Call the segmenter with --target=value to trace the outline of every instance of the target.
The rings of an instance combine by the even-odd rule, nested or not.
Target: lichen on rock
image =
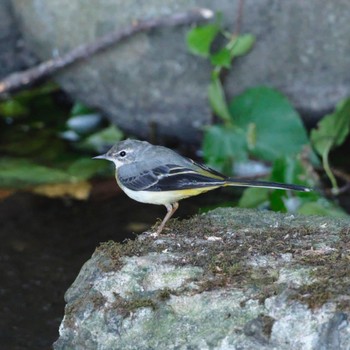
[[[107,242],[98,247],[90,260],[85,264],[76,280],[66,294],[66,312],[60,328],[60,337],[54,345],[55,349],[213,349],[346,349],[350,341],[350,326],[348,322],[350,311],[350,275],[349,260],[350,238],[350,221],[320,217],[306,217],[250,210],[223,208],[182,221],[172,220],[165,234],[157,239],[144,235],[123,244]]]

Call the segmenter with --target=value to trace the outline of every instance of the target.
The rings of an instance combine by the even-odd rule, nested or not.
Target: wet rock
[[[82,269],[78,277],[66,294],[66,306],[65,315],[60,327],[60,336],[54,345],[54,349],[189,349],[347,349],[350,339],[350,300],[348,294],[350,286],[350,270],[348,262],[350,245],[350,220],[335,220],[323,217],[305,217],[249,210],[229,209],[218,209],[209,213],[197,216],[189,220],[171,222],[165,235],[158,240],[143,234],[139,239],[122,244],[107,242],[101,245]]]
[[[207,87],[210,79],[211,67],[207,61],[189,54],[184,40],[188,27],[162,29],[136,35],[117,46],[104,52],[57,75],[57,80],[74,98],[100,110],[112,121],[125,130],[141,137],[146,137],[157,131],[160,135],[173,136],[198,143],[203,126],[211,122],[211,113],[207,100]],[[296,1],[246,0],[241,32],[250,32],[257,36],[256,46],[248,56],[235,60],[233,68],[225,78],[225,86],[228,96],[233,96],[252,86],[267,85],[279,89],[291,99],[292,103],[311,119],[322,115],[334,107],[339,100],[349,95],[348,65],[350,28],[349,24],[350,4],[348,0],[329,1],[325,0]],[[232,31],[237,9],[237,1],[221,0],[214,1],[202,0],[191,1],[177,0],[165,1],[153,0],[141,5],[139,1],[118,1],[101,0],[98,5],[77,0],[63,0],[59,2],[40,0],[12,0],[26,40],[34,52],[43,60],[65,53],[83,43],[92,42],[98,37],[112,30],[130,25],[134,19],[155,17],[196,7],[206,7],[222,12],[225,25]]]

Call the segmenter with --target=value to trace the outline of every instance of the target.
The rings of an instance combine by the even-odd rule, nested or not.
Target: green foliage
[[[32,110],[36,110],[40,111],[44,106],[48,107],[52,106],[51,94],[58,90],[57,84],[49,83],[41,87],[26,91],[20,93],[14,97],[8,99],[0,102],[0,117],[7,118],[20,118],[26,117],[34,111]]]
[[[283,212],[290,211],[294,211],[301,214],[310,215],[324,215],[336,217],[343,217],[347,215],[341,208],[322,197],[321,193],[317,191],[307,192],[294,192],[278,190],[272,191],[268,189],[258,188],[250,188],[245,190],[238,204],[240,207],[253,208],[258,207],[262,208],[267,207],[273,210]],[[278,159],[274,162],[270,176],[267,180],[276,182],[287,183],[292,183],[312,187],[312,180],[301,162],[293,156]]]
[[[51,183],[61,183],[70,181],[70,177],[63,170],[51,168],[37,164],[32,161],[25,159],[3,158],[0,161],[0,187],[11,188],[23,188],[35,185]]]
[[[205,159],[212,165],[217,165],[225,156],[234,161],[240,161],[245,159],[249,156],[253,156],[266,161],[272,162],[284,156],[297,155],[308,142],[307,135],[300,118],[298,114],[282,94],[272,89],[264,87],[250,89],[233,99],[229,106],[228,113],[229,122],[221,126],[213,125],[205,129],[203,147]]]
[[[73,130],[67,130],[67,121],[73,118],[84,127],[84,117],[96,120],[96,113],[80,103],[76,103],[71,110],[56,103],[54,97],[57,87],[50,84],[43,87],[22,93],[6,101],[0,102],[0,150],[4,156],[0,161],[0,187],[12,189],[30,188],[41,185],[56,184],[70,184],[85,181],[99,174],[103,174],[109,169],[109,165],[104,162],[97,162],[91,159],[91,156],[103,152],[122,137],[121,132],[113,126],[98,125],[88,133],[76,134],[77,139],[72,141],[64,139],[61,135]],[[88,156],[82,152],[89,152]]]
[[[57,163],[55,167],[53,167],[42,165],[30,160],[21,158],[9,158],[8,157],[0,159],[0,187],[2,188],[21,189],[44,184],[69,183],[85,180],[87,180],[96,174],[105,172],[106,166],[100,162],[96,162],[89,158],[78,158],[71,163],[69,162],[65,167],[61,165],[59,168]]]
[[[224,68],[230,68],[232,60],[236,57],[241,56],[249,52],[255,41],[255,36],[248,34],[238,36],[225,32],[221,25],[220,17],[215,24],[209,24],[199,27],[194,28],[187,34],[187,44],[189,49],[192,53],[209,59],[213,66],[213,70],[210,83],[208,87],[208,96],[209,102],[215,114],[223,120],[225,126],[210,126],[205,129],[203,146],[205,159],[212,165],[222,169],[231,166],[233,161],[247,159],[247,138],[245,130],[236,126],[233,119],[226,101],[224,90],[220,78],[220,74]],[[214,52],[211,49],[213,42],[219,35],[224,36],[227,40],[221,48]]]
[[[231,40],[228,44],[228,49],[230,50],[231,58],[237,57],[245,55],[252,49],[254,44],[255,44],[256,39],[254,35],[250,34],[244,34],[237,36],[233,36]]]
[[[53,96],[56,91],[57,87],[50,84],[46,87],[38,88],[31,91],[27,91],[19,94],[14,97],[0,103],[4,108],[0,109],[0,152],[4,155],[10,157],[30,157],[50,162],[55,158],[55,154],[63,152],[65,143],[56,136],[57,130],[61,130],[64,124],[64,109],[56,107]]]
[[[4,117],[17,117],[22,116],[28,114],[28,110],[24,104],[23,105],[20,101],[13,99],[9,99],[11,100],[4,101],[0,103],[0,115]]]
[[[219,79],[213,77],[210,84],[208,88],[208,96],[211,107],[216,115],[217,115],[222,118],[225,122],[229,124],[231,121],[231,119],[222,85]]]
[[[319,198],[315,201],[312,201],[303,203],[298,209],[298,213],[306,215],[316,215],[329,216],[341,218],[348,217],[348,215],[344,210],[333,203],[329,201],[324,198]]]
[[[78,146],[81,149],[92,151],[97,151],[98,154],[102,152],[108,147],[121,140],[123,136],[122,132],[116,127],[113,125],[111,125],[90,135],[79,143]]]
[[[225,123],[230,123],[231,121],[230,115],[226,101],[223,87],[220,79],[220,75],[223,68],[230,68],[232,60],[236,57],[247,54],[251,49],[255,41],[255,37],[251,34],[239,35],[235,35],[225,32],[221,25],[220,17],[218,17],[215,24],[209,24],[194,28],[187,33],[187,45],[190,52],[196,55],[203,57],[208,58],[214,67],[210,84],[208,88],[208,94],[209,102],[215,114],[225,121]],[[225,37],[227,41],[224,46],[215,52],[211,52],[212,44],[219,34]]]
[[[334,113],[326,116],[318,123],[318,128],[311,131],[311,141],[313,146],[317,152],[322,158],[324,168],[332,184],[334,190],[337,191],[338,188],[336,180],[330,168],[329,161],[329,154],[332,149],[342,144],[345,140],[349,133],[350,127],[350,99],[346,99],[338,104]]]
[[[230,50],[225,47],[223,48],[217,52],[210,55],[210,61],[212,65],[221,67],[226,68],[230,68],[231,64],[231,60],[232,58]]]
[[[233,161],[241,161],[247,159],[247,154],[245,136],[242,132],[243,131],[232,126],[216,125],[208,127],[204,135],[203,148],[204,156],[207,162],[208,163],[217,168],[225,169],[225,167],[230,168]]]
[[[221,79],[221,74],[224,69],[229,69],[234,58],[248,53],[252,48],[255,42],[255,38],[252,34],[235,35],[225,32],[219,20],[215,23],[192,29],[187,36],[187,42],[190,52],[208,59],[213,66],[208,92],[208,99],[214,114],[222,121],[222,125],[210,125],[204,129],[203,152],[206,162],[218,169],[224,171],[232,172],[234,162],[240,162],[252,157],[272,164],[272,171],[267,180],[277,182],[298,184],[312,187],[316,186],[316,181],[307,169],[305,163],[299,160],[303,150],[310,149],[310,142],[321,157],[325,170],[336,188],[336,183],[329,166],[329,153],[331,149],[342,144],[349,133],[350,125],[350,99],[342,102],[333,114],[327,116],[319,123],[318,130],[312,130],[310,141],[299,115],[286,98],[276,90],[266,87],[258,87],[247,90],[228,103],[225,94]],[[239,203],[240,207],[267,207],[279,211],[285,211],[290,210],[306,214],[314,214],[338,216],[346,215],[340,208],[324,198],[317,191],[309,192],[296,192],[255,188],[249,188],[244,191]],[[214,52],[212,49],[219,35],[227,39],[223,46]],[[317,165],[318,160],[314,153],[309,151],[309,159]]]
[[[307,186],[310,185],[307,180],[308,176],[302,163],[292,155],[279,158],[274,161],[270,177],[270,180],[275,182],[290,183]]]
[[[202,26],[193,28],[192,30],[188,32],[187,37],[187,45],[191,53],[204,57],[210,57],[210,48],[213,41],[217,35],[220,31],[220,27],[216,24],[209,24]]]
[[[90,158],[83,157],[79,157],[78,159],[69,164],[66,170],[66,173],[69,177],[69,181],[88,180],[94,176],[105,173],[106,169],[106,164],[101,164],[104,162],[97,162]]]
[[[70,112],[70,115],[73,116],[78,116],[93,113],[94,111],[90,108],[83,104],[79,102],[75,102]]]
[[[249,147],[250,154],[260,159],[272,162],[280,157],[298,154],[301,150],[308,142],[306,131],[301,121],[300,117],[285,97],[277,91],[266,87],[259,87],[250,89],[233,99],[228,107],[233,120],[233,124],[242,129],[247,136],[247,143]],[[249,135],[249,129],[255,130]]]
[[[291,155],[281,158],[279,158],[274,161],[271,173],[268,179],[270,181],[284,183],[290,183],[308,186],[310,185],[307,179],[308,177],[305,169],[301,163],[296,157]],[[244,193],[239,202],[240,207],[259,207],[267,206],[277,211],[287,211],[286,205],[284,201],[290,197],[290,195],[287,191],[277,190],[271,192],[271,190],[262,188],[249,188]],[[296,192],[293,194],[299,198],[304,198],[309,195],[309,193],[301,192]],[[314,196],[313,192],[310,197]]]
[[[268,204],[268,196],[269,190],[260,188],[247,188],[243,193],[238,204],[240,206],[238,207],[247,208],[255,208],[263,206]]]

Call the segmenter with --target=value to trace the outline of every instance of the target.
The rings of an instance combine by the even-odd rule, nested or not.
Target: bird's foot
[[[145,238],[158,238],[159,236],[160,235],[156,232],[152,231],[145,231],[142,233],[142,237]]]
[[[172,233],[167,234],[163,233],[164,232],[160,233],[157,231],[153,232],[149,231],[146,231],[142,234],[146,237],[150,237],[155,239],[160,238],[174,238],[175,236],[175,234],[170,234]]]

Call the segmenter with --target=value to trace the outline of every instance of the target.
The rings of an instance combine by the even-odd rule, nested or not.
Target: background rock
[[[322,217],[297,217],[273,213],[244,210],[219,209],[186,221],[172,221],[167,231],[173,234],[156,239],[142,236],[123,245],[110,242],[103,244],[84,266],[76,280],[66,294],[67,307],[60,329],[60,337],[54,345],[54,349],[213,349],[347,349],[350,342],[350,302],[348,294],[350,283],[350,271],[348,262],[350,246],[350,220],[334,220]]]
[[[185,35],[188,28],[170,28],[137,35],[118,46],[68,70],[56,78],[74,98],[103,111],[112,120],[127,131],[143,137],[149,135],[153,126],[157,125],[159,134],[179,137],[188,141],[198,141],[201,128],[211,120],[206,90],[210,75],[210,66],[206,61],[188,54],[185,43]],[[350,25],[350,3],[346,0],[318,0],[281,2],[277,0],[246,0],[241,32],[251,32],[257,36],[257,42],[253,50],[248,56],[237,60],[225,81],[228,95],[233,96],[248,87],[264,84],[276,87],[286,94],[305,115],[318,116],[333,108],[338,101],[348,95],[350,90],[348,58],[350,54]],[[199,6],[223,12],[226,25],[232,30],[236,14],[237,1],[219,0],[214,2],[206,0],[189,1],[179,0],[164,1],[153,0],[141,5],[140,1],[101,0],[98,5],[80,0],[47,1],[43,0],[12,0],[17,15],[20,21],[23,33],[32,50],[43,60],[58,54],[64,53],[80,44],[93,41],[99,36],[117,28],[123,28],[136,19],[154,17]]]
[[[35,61],[31,54],[27,51],[21,38],[21,34],[12,11],[11,0],[2,0],[0,3],[0,78],[4,77],[12,72],[20,70],[35,62]]]

